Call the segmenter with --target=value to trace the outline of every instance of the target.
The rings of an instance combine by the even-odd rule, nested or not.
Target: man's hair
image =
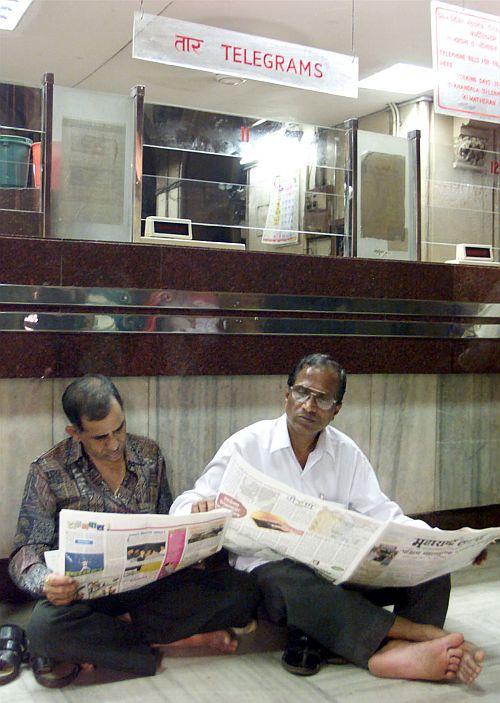
[[[327,367],[337,374],[339,381],[339,386],[336,399],[337,403],[341,403],[346,389],[347,378],[346,373],[342,366],[332,358],[329,354],[321,353],[313,353],[303,357],[296,363],[288,377],[288,387],[292,387],[295,383],[296,377],[302,369],[312,367]]]
[[[62,397],[62,405],[65,413],[71,424],[83,431],[82,417],[92,421],[104,419],[110,412],[112,402],[114,398],[123,410],[123,401],[116,387],[106,376],[97,374],[93,375],[88,374],[72,382],[65,390]]]

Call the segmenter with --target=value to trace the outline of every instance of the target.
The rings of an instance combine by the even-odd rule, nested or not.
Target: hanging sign
[[[433,66],[435,74],[434,105],[436,112],[456,116],[491,122],[500,122],[500,17],[471,10],[440,2],[431,2],[433,53]]]
[[[266,38],[138,12],[134,14],[133,53],[134,58],[260,81],[279,84],[320,92],[358,98],[358,58],[346,55]]]

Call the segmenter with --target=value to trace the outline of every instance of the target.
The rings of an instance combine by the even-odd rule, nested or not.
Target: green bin
[[[26,137],[11,135],[0,135],[0,188],[26,188],[28,180],[30,159],[30,153],[32,140]]]

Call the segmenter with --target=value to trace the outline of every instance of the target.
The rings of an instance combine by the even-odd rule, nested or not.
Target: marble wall
[[[500,453],[500,384],[498,375],[360,374],[350,376],[343,406],[334,424],[355,440],[372,461],[384,491],[399,502],[406,513],[500,503],[500,473],[498,469]],[[168,459],[172,490],[177,493],[189,487],[224,439],[237,430],[257,420],[276,416],[282,412],[286,380],[284,376],[190,376],[186,377],[132,377],[115,379],[126,403],[128,427],[131,432],[148,435],[158,441]],[[65,420],[59,398],[69,379],[0,379],[0,475],[3,489],[0,493],[0,558],[8,557],[29,462],[64,437]]]

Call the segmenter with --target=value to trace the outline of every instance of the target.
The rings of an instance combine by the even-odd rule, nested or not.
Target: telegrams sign
[[[355,57],[265,38],[183,21],[136,12],[134,16],[133,57],[139,59],[255,80],[285,85],[303,89],[355,98],[358,94],[358,59]]]

